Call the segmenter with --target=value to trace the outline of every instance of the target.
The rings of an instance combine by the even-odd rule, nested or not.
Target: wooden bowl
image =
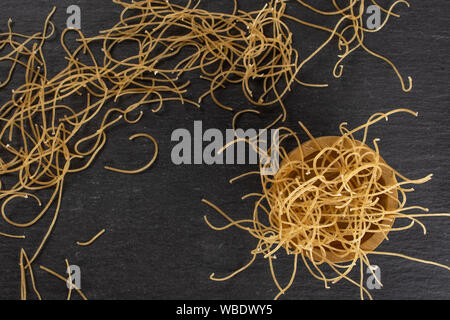
[[[312,140],[306,142],[302,144],[303,158],[313,157],[314,153],[320,152],[317,146],[318,143],[321,148],[331,146],[341,137],[335,136],[323,136],[315,139],[316,143]],[[361,242],[361,249],[365,252],[369,252],[374,250],[384,241],[384,235],[380,232],[367,232]],[[393,192],[390,197],[385,196],[381,197],[379,203],[387,210],[394,210],[398,208],[398,192]],[[348,262],[354,259],[354,255],[351,253],[345,256],[336,255],[336,254],[330,251],[326,251],[326,258],[330,261],[336,263]],[[397,183],[396,179],[393,172],[383,167],[382,175],[380,179],[383,184],[387,186],[393,185]],[[289,153],[289,159],[298,161],[302,159],[300,149],[299,147],[298,147]],[[387,219],[382,222],[392,228],[395,218],[396,217],[392,216],[392,219]],[[313,257],[316,251],[317,260],[320,260],[319,250],[313,250]],[[286,159],[281,162],[280,169],[287,163]],[[384,163],[386,162],[380,157],[380,161]]]

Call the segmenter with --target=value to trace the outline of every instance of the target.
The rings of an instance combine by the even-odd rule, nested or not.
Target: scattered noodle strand
[[[104,229],[103,229],[88,241],[84,242],[77,242],[77,245],[82,246],[88,246],[95,242],[100,236],[104,234],[106,230]]]

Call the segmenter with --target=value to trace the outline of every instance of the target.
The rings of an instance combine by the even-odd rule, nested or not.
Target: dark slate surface
[[[211,231],[202,220],[205,214],[218,225],[225,221],[199,201],[204,197],[216,203],[234,218],[250,216],[251,203],[239,200],[242,194],[259,190],[258,180],[248,179],[231,186],[227,179],[255,167],[248,165],[208,166],[204,165],[174,166],[169,158],[172,144],[169,137],[174,129],[182,127],[192,130],[194,120],[202,120],[205,128],[228,129],[231,125],[232,114],[219,109],[207,98],[200,110],[178,103],[166,104],[160,114],[147,113],[137,126],[118,125],[110,131],[107,146],[89,170],[69,177],[66,182],[61,215],[54,232],[37,262],[63,274],[65,257],[82,268],[82,288],[90,299],[271,299],[278,293],[269,273],[268,264],[261,257],[251,268],[229,281],[218,283],[208,280],[210,273],[228,274],[246,263],[250,257],[249,252],[256,244],[252,237],[240,230]],[[421,205],[436,213],[449,211],[450,168],[449,85],[448,66],[450,37],[448,27],[450,12],[447,0],[435,0],[432,5],[424,1],[413,1],[410,9],[399,6],[401,18],[390,21],[384,31],[370,36],[366,43],[373,49],[388,56],[405,76],[410,75],[414,78],[414,90],[403,94],[398,80],[390,67],[365,53],[358,52],[348,59],[342,79],[333,79],[330,71],[336,58],[336,42],[327,48],[305,68],[304,79],[311,82],[327,82],[331,85],[325,90],[296,86],[285,100],[288,110],[288,125],[295,129],[298,120],[303,121],[315,136],[336,134],[339,122],[348,121],[351,127],[362,123],[373,113],[399,107],[407,107],[419,111],[420,118],[398,114],[372,128],[370,137],[381,137],[382,157],[406,176],[418,178],[434,172],[434,179],[425,185],[418,186],[409,199],[409,205]],[[40,29],[44,19],[55,3],[58,8],[54,18],[59,35],[65,25],[67,5],[78,4],[82,10],[82,29],[89,36],[114,24],[121,9],[109,0],[88,1],[2,0],[0,14],[0,30],[5,30],[8,17],[13,18],[15,30],[30,33]],[[384,288],[372,292],[376,299],[450,299],[450,272],[435,267],[393,257],[373,256],[372,263],[381,266]],[[450,218],[425,218],[428,232],[425,237],[417,225],[409,231],[391,234],[390,241],[382,244],[380,250],[402,253],[450,265],[449,232]],[[0,299],[15,299],[19,297],[19,280],[18,259],[20,246],[32,251],[45,231],[51,218],[51,212],[27,234],[25,241],[0,238]],[[327,290],[300,265],[295,283],[283,299],[359,299],[359,290],[352,285],[343,281]],[[136,176],[126,176],[102,170],[105,164],[132,168],[141,166],[151,154],[145,143],[128,143],[127,136],[139,132],[149,132],[160,142],[160,157],[149,171]],[[328,36],[323,33],[293,24],[296,45],[303,57]],[[63,283],[42,271],[36,271],[39,288],[45,299],[64,299],[66,290]],[[53,74],[62,68],[64,62],[58,39],[54,38],[47,44],[47,57]],[[249,106],[239,93],[239,88],[230,88],[221,95],[223,101],[237,108]],[[291,257],[279,257],[276,267],[281,282],[288,281],[292,266]],[[275,107],[269,109],[260,117],[241,121],[243,126],[258,126],[275,117],[279,110]],[[327,17],[314,17],[291,0],[288,11],[320,23],[327,23]],[[104,227],[108,232],[91,247],[82,248],[75,245],[76,241],[89,238]],[[231,10],[231,1],[207,0],[202,6],[210,10]],[[21,83],[22,77],[17,73],[12,83],[0,93],[2,103],[8,99],[10,90]],[[261,8],[263,1],[240,0],[240,8],[245,10]],[[207,87],[201,80],[193,79],[190,95],[195,96]],[[1,221],[0,231],[16,231]],[[22,209],[21,214],[30,216],[32,209]],[[358,280],[358,271],[351,275]]]

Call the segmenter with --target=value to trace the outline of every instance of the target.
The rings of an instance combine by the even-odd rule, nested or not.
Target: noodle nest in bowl
[[[294,150],[283,161],[280,169],[273,180],[268,182],[267,193],[271,210],[269,220],[273,228],[277,229],[280,234],[286,235],[285,249],[293,252],[310,251],[315,261],[347,262],[353,260],[359,250],[368,251],[374,250],[385,238],[391,229],[395,216],[384,212],[399,208],[398,195],[396,188],[397,180],[393,171],[379,155],[376,151],[356,140],[346,137],[336,137],[330,136],[310,140]]]
[[[389,240],[388,233],[396,231],[402,231],[412,228],[417,222],[426,234],[425,225],[417,218],[426,217],[450,216],[448,213],[427,213],[429,209],[419,206],[406,206],[406,194],[415,190],[407,186],[428,182],[433,174],[419,179],[409,179],[390,166],[381,158],[378,143],[380,139],[373,139],[373,149],[366,144],[369,127],[395,113],[407,113],[417,116],[416,112],[406,109],[396,109],[389,112],[373,114],[367,122],[351,130],[347,128],[347,123],[342,123],[339,127],[341,135],[315,138],[302,122],[298,122],[309,138],[308,142],[302,143],[294,131],[286,127],[279,128],[279,137],[266,152],[259,149],[262,159],[259,170],[245,173],[230,180],[230,184],[244,177],[255,175],[261,180],[261,192],[246,193],[241,199],[254,199],[253,214],[245,219],[234,219],[208,200],[202,200],[222,215],[229,223],[224,226],[214,226],[205,215],[205,221],[213,230],[224,230],[235,226],[247,232],[259,241],[251,252],[252,258],[250,262],[230,275],[218,278],[213,273],[210,278],[216,281],[227,280],[250,267],[260,254],[268,260],[272,277],[279,291],[275,300],[293,285],[300,257],[312,276],[324,282],[325,288],[344,279],[359,287],[361,299],[372,296],[364,286],[364,266],[368,266],[376,281],[381,284],[369,260],[369,255],[389,255],[433,265],[449,270],[448,266],[434,262],[407,256],[399,253],[383,252],[376,250],[384,240]],[[273,261],[283,252],[294,257],[293,270],[288,285],[282,286],[277,278]],[[271,175],[261,174],[274,163],[266,160],[269,155],[279,154],[281,164],[278,171]],[[358,264],[360,268],[360,278],[358,282],[352,279],[350,274]],[[296,146],[290,153],[285,146],[288,138],[295,140]],[[250,139],[246,141],[253,147],[262,142]],[[412,210],[421,211],[426,213],[408,213]],[[356,134],[362,135],[361,139],[355,139]]]

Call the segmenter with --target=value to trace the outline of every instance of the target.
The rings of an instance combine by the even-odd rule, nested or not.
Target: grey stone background
[[[160,114],[146,112],[142,121],[135,126],[119,125],[110,130],[107,144],[91,168],[81,174],[70,176],[66,181],[61,214],[55,230],[35,265],[42,264],[63,274],[65,270],[64,258],[82,268],[82,288],[89,299],[272,299],[277,293],[267,262],[260,257],[251,268],[230,280],[220,283],[209,281],[209,274],[226,275],[246,264],[256,243],[255,239],[239,229],[217,232],[209,229],[203,221],[204,214],[218,225],[226,223],[219,215],[199,201],[205,197],[236,218],[250,216],[252,202],[239,200],[244,193],[260,191],[258,180],[249,178],[230,186],[227,179],[256,168],[250,165],[209,166],[205,165],[176,166],[171,163],[170,152],[174,144],[170,140],[171,131],[180,127],[192,130],[194,120],[202,120],[204,128],[228,129],[231,125],[232,114],[216,107],[210,99],[205,99],[200,110],[178,103],[167,103]],[[336,40],[306,67],[303,74],[305,81],[330,83],[328,88],[319,89],[296,86],[285,100],[288,111],[287,125],[300,132],[297,121],[302,120],[315,136],[338,134],[338,124],[346,120],[351,128],[362,123],[373,113],[406,106],[419,112],[419,119],[405,114],[392,116],[388,123],[382,122],[370,129],[371,138],[381,137],[380,147],[385,160],[407,176],[418,178],[434,172],[434,179],[410,194],[409,204],[426,206],[433,212],[448,212],[450,183],[449,69],[448,64],[450,37],[448,28],[450,12],[448,1],[411,1],[411,8],[399,6],[400,19],[392,19],[383,31],[368,37],[366,45],[390,58],[405,76],[412,75],[415,89],[409,93],[402,93],[398,79],[388,65],[361,51],[347,59],[342,79],[334,79],[330,71],[337,57]],[[13,18],[15,30],[28,33],[40,30],[43,21],[54,5],[58,8],[53,20],[58,28],[58,36],[48,41],[46,52],[52,74],[60,70],[65,63],[58,39],[67,19],[66,8],[72,4],[80,5],[82,12],[82,31],[91,36],[115,23],[121,8],[108,0],[3,0],[0,6],[0,30],[5,30],[8,18]],[[372,292],[376,299],[450,299],[450,271],[394,257],[373,256],[371,262],[381,267],[383,288]],[[391,233],[389,241],[382,244],[379,250],[401,253],[450,265],[449,231],[450,218],[423,218],[429,231],[425,237],[418,225],[406,232]],[[26,241],[0,238],[0,299],[19,299],[19,251],[22,246],[31,252],[47,229],[52,211],[27,234]],[[295,283],[282,299],[359,299],[359,289],[344,280],[327,290],[300,263]],[[147,132],[159,140],[160,154],[154,166],[144,174],[127,176],[103,170],[104,165],[132,168],[141,166],[152,155],[145,143],[128,143],[128,136],[140,132]],[[296,46],[303,58],[327,38],[327,34],[291,23]],[[45,299],[64,299],[66,294],[65,284],[44,272],[36,270],[37,285]],[[250,107],[237,88],[230,87],[219,95],[223,101],[239,109]],[[264,109],[262,116],[240,121],[243,127],[258,127],[277,116],[280,110],[276,107]],[[289,13],[327,25],[329,18],[312,14],[291,0],[288,5]],[[292,268],[291,258],[280,256],[275,266],[281,282],[287,282]],[[203,8],[218,11],[232,10],[232,1],[204,0]],[[76,241],[88,239],[104,227],[108,231],[93,246],[84,248],[75,245]],[[9,86],[0,92],[0,102],[8,101],[10,89],[21,84],[22,75],[18,72]],[[194,75],[189,95],[196,97],[207,88],[205,83]],[[239,5],[244,11],[263,7],[263,1],[239,0]],[[30,216],[37,208],[24,208],[18,215]],[[0,231],[15,231],[2,221]],[[356,268],[351,277],[358,280],[359,274]]]

